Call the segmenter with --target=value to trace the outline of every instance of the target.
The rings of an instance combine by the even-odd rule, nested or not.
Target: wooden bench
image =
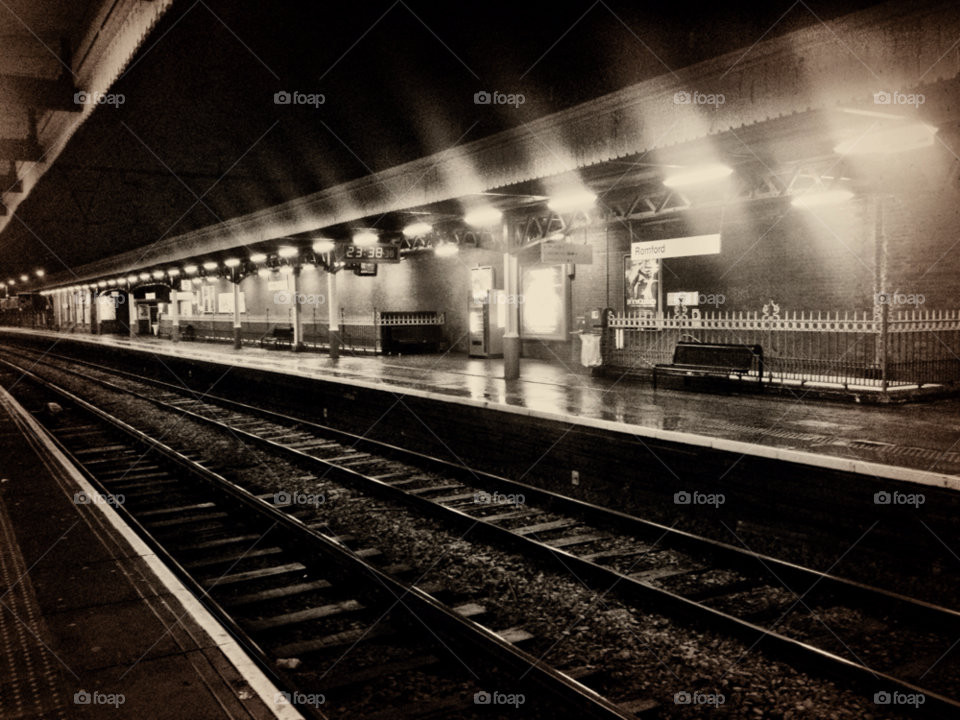
[[[762,388],[763,364],[763,354],[761,345],[748,346],[737,344],[679,342],[675,349],[672,363],[655,365],[653,371],[653,383],[656,390],[658,374],[679,375],[685,378],[710,376],[723,377],[729,381],[731,375],[736,375],[740,380],[754,369],[754,359],[756,359],[758,373],[757,377],[758,387]]]
[[[284,328],[275,326],[270,336],[264,336],[260,341],[260,347],[263,348],[265,342],[270,342],[275,349],[280,344],[285,344],[292,347],[294,339],[294,329],[291,327]]]

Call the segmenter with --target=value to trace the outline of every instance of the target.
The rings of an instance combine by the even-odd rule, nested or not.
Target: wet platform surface
[[[520,380],[503,380],[503,360],[473,359],[461,354],[392,356],[355,356],[346,351],[337,361],[316,352],[294,353],[289,350],[236,349],[226,344],[176,342],[148,337],[95,336],[71,334],[62,337],[188,358],[195,358],[279,372],[378,386],[400,393],[414,391],[551,414],[575,424],[596,421],[618,424],[627,434],[640,428],[728,440],[753,446],[745,453],[769,455],[768,449],[795,451],[825,457],[908,469],[931,475],[960,477],[960,399],[949,399],[894,405],[863,405],[811,399],[798,387],[794,396],[726,393],[718,383],[716,392],[688,391],[664,382],[657,390],[643,380],[591,377],[583,368],[559,358],[553,362],[523,359]],[[43,334],[55,339],[57,334],[23,330],[24,334]]]
[[[86,488],[74,482],[79,478],[44,446],[8,394],[0,388],[0,719],[125,718],[192,720],[299,718],[295,710],[278,715],[273,704],[263,701],[274,687],[239,649],[232,637],[209,615],[111,509],[74,502],[74,493]]]

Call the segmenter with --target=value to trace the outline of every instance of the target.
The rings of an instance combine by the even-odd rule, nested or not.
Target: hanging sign
[[[631,244],[631,259],[635,261],[647,259],[659,259],[719,254],[721,250],[720,234],[707,235],[668,239],[656,241],[635,242]]]

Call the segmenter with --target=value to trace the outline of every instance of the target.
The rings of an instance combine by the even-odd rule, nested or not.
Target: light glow
[[[36,271],[36,275],[41,278],[45,276],[44,270],[41,269]]]
[[[198,269],[196,265],[189,265],[184,267],[184,272],[188,274],[196,273]]]
[[[288,275],[292,274],[293,270],[293,268],[289,266],[282,266],[280,269],[280,273],[284,275]]]
[[[418,222],[407,226],[402,230],[405,237],[411,238],[428,234],[432,231],[432,227],[430,224],[423,222]]]
[[[284,247],[279,249],[278,254],[280,257],[285,258],[295,257],[298,253],[298,249],[294,247]]]
[[[803,195],[793,199],[791,205],[801,207],[812,207],[828,205],[840,203],[848,200],[853,197],[853,193],[848,191],[838,190]]]
[[[664,185],[671,188],[681,187],[721,179],[726,177],[733,173],[733,169],[723,165],[710,165],[682,172],[664,180]]]
[[[139,279],[144,280],[149,280],[150,278],[150,274],[145,272],[139,275]]]
[[[313,251],[321,254],[333,251],[335,244],[333,240],[326,239],[322,239],[315,242],[312,247]]]
[[[255,263],[259,263],[266,262],[267,258],[266,254],[261,253],[257,253],[250,256],[250,261]]]
[[[129,284],[133,284],[137,282],[138,278],[136,275],[129,275],[131,276],[127,276],[126,280]]]
[[[549,208],[557,212],[570,212],[584,210],[593,206],[597,198],[595,194],[587,190],[582,191],[562,194],[550,199],[547,204]]]
[[[493,207],[487,207],[474,210],[467,213],[463,220],[468,224],[475,226],[488,226],[498,223],[502,217],[502,212]]]
[[[258,276],[262,278],[266,278],[270,276],[272,271],[268,268],[262,268],[258,270]]]
[[[235,258],[231,258],[224,261],[225,267],[232,268],[238,266],[241,260]]]
[[[207,270],[213,270],[217,269],[218,265],[218,263],[210,261],[212,262],[203,263],[203,268]]]
[[[444,243],[446,244],[439,245],[434,248],[435,255],[439,257],[449,257],[455,255],[459,252],[459,246],[452,243]]]
[[[175,277],[179,276],[180,272],[181,271],[177,268],[172,268],[168,270],[168,275],[171,277]]]
[[[874,153],[888,155],[932,146],[938,129],[924,123],[911,123],[911,124],[891,129],[871,132],[864,136],[855,137],[842,142],[834,148],[834,152],[843,155],[860,155]]]
[[[353,243],[360,247],[366,247],[376,245],[378,242],[378,238],[377,234],[371,231],[363,231],[353,236]]]

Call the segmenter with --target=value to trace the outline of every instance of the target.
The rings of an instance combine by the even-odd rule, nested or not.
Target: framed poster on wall
[[[520,314],[520,333],[522,338],[533,339],[568,341],[568,311],[569,285],[565,265],[521,267],[520,288],[522,301],[519,306]]]
[[[632,260],[630,255],[624,255],[624,312],[636,313],[637,311],[655,313],[659,311],[660,271],[660,259],[647,258]]]
[[[202,300],[201,313],[216,313],[216,286],[206,284],[201,286],[201,298]]]

